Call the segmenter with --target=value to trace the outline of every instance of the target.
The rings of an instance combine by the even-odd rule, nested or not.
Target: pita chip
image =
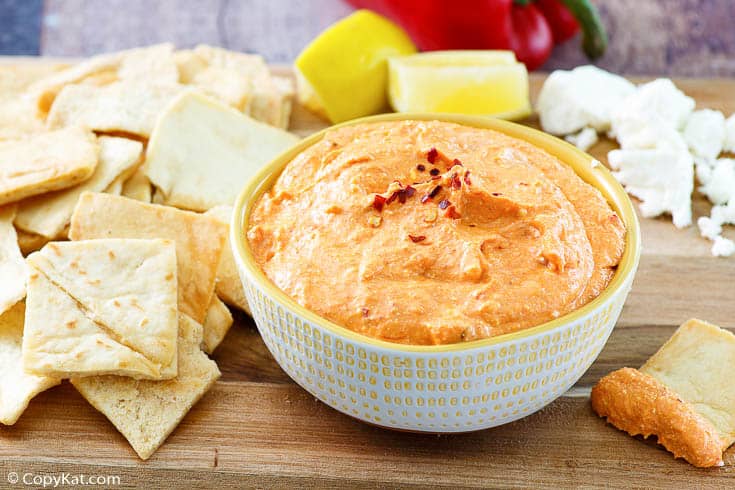
[[[74,186],[90,178],[97,167],[99,148],[93,132],[76,127],[69,127],[63,129],[32,135],[24,139],[4,141],[0,142],[0,205],[20,200],[28,197]]]
[[[148,203],[150,203],[152,199],[152,187],[150,182],[141,166],[134,172],[132,176],[123,183],[121,190],[121,194],[125,197]]]
[[[161,44],[151,46],[98,55],[41,79],[32,84],[28,90],[38,110],[42,113],[48,112],[57,95],[65,86],[75,84],[83,84],[99,86],[119,80],[152,80],[158,83],[176,83],[178,78],[178,71],[173,55],[174,48],[172,44]]]
[[[26,291],[26,266],[18,244],[15,230],[12,224],[16,209],[12,206],[0,207],[0,314],[6,311],[25,297]]]
[[[54,242],[28,257],[29,273],[23,356],[24,367],[29,373],[62,377],[114,374],[143,379],[170,379],[176,375],[176,358],[178,323],[175,245],[171,240],[104,239],[75,242]]]
[[[85,191],[97,192],[105,190],[109,186],[119,177],[129,174],[141,160],[143,145],[139,142],[129,139],[103,136],[99,138],[100,150],[98,166],[90,179],[74,187],[48,194],[33,197],[21,202],[15,220],[15,226],[27,232],[53,239],[61,237],[65,228],[69,223],[73,211],[79,196]]]
[[[105,86],[79,85],[67,85],[59,93],[51,107],[47,120],[48,127],[57,128],[73,125],[80,125],[88,127],[98,132],[120,132],[145,137],[149,137],[159,114],[181,90],[181,86],[172,84],[164,85],[157,85],[136,81],[120,81]]]
[[[179,71],[174,55],[175,49],[172,43],[163,43],[146,47],[133,49],[121,52],[121,58],[117,73],[118,79],[131,81],[142,80],[158,85],[165,84],[173,85],[179,82]]]
[[[193,50],[178,51],[176,55],[179,68],[181,82],[194,86],[208,95],[238,110],[247,112],[254,90],[254,80],[261,74],[269,75],[269,71],[262,57],[256,55],[241,53],[237,53],[220,48],[203,45],[199,45]]]
[[[697,319],[691,319],[679,327],[671,337],[640,369],[622,368],[603,377],[592,390],[591,403],[594,411],[613,425],[633,436],[641,435],[645,438],[656,434],[657,441],[677,457],[681,457],[697,467],[724,466],[723,452],[735,442],[735,385],[732,380],[735,369],[735,335],[729,331]]]
[[[221,374],[215,362],[211,360],[201,351],[202,327],[182,313],[179,322],[179,343],[178,360],[179,372],[176,378],[166,381],[149,381],[113,376],[75,378],[70,381],[84,398],[95,408],[106,416],[131,445],[140,458],[146,460],[160,447],[189,411],[212,386]]]
[[[199,45],[195,49],[179,51],[175,55],[179,69],[181,82],[194,86],[208,95],[265,123],[285,129],[288,125],[295,91],[291,80],[283,77],[273,77],[263,58],[257,55],[236,52],[206,45]]]
[[[146,156],[145,173],[161,193],[165,204],[185,209],[205,211],[219,205],[232,205],[245,182],[264,165],[297,142],[298,138],[290,133],[259,122],[206,96],[193,92],[186,92],[177,97],[159,119],[148,146]]]
[[[36,115],[32,102],[22,96],[16,95],[6,95],[0,94],[0,141],[20,139],[36,133],[44,132],[46,128],[44,120]]]
[[[208,354],[212,354],[225,337],[233,323],[233,318],[227,306],[215,295],[212,300],[203,325],[203,334],[202,349]]]
[[[285,128],[282,124],[283,112],[287,109],[290,117],[290,105],[284,108],[284,103],[288,98],[287,92],[281,91],[271,75],[267,65],[261,56],[230,51],[220,48],[204,45],[199,45],[194,49],[194,53],[204,60],[210,70],[216,70],[219,76],[207,74],[206,70],[195,77],[195,83],[200,79],[199,87],[222,88],[223,72],[238,74],[249,81],[245,107],[237,107],[245,112],[255,119],[273,126]],[[221,91],[217,94],[224,100],[228,100],[221,95],[232,95]]]
[[[72,240],[82,240],[100,238],[163,238],[175,241],[178,267],[179,289],[179,309],[199,323],[204,321],[214,291],[217,268],[226,239],[227,227],[212,217],[158,205],[144,203],[123,197],[97,193],[83,193],[78,202],[72,217],[69,235]]]
[[[250,78],[230,69],[224,67],[210,66],[198,55],[192,51],[183,51],[179,56],[181,76],[182,82],[195,87],[210,96],[238,110],[243,111],[247,105],[251,92],[251,82]]]
[[[30,63],[22,63],[0,64],[0,94],[6,95],[7,94],[17,95],[25,91],[30,85],[39,80],[45,78],[69,67],[69,65],[64,63],[50,62],[34,62]]]
[[[24,303],[19,302],[0,316],[0,424],[13,425],[28,406],[30,400],[39,393],[59,384],[61,379],[51,377],[34,375],[25,373],[23,369],[21,350],[24,326]]]
[[[227,243],[221,257],[217,272],[217,281],[215,289],[217,295],[226,303],[231,306],[236,307],[245,312],[251,314],[232,251],[228,233]],[[229,227],[233,210],[232,206],[218,206],[208,211],[205,215],[211,215]]]

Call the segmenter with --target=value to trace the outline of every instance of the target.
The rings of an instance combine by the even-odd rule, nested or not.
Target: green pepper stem
[[[607,48],[608,40],[606,32],[599,15],[597,8],[591,4],[589,0],[561,0],[570,11],[579,23],[583,34],[582,46],[585,53],[590,59],[595,59],[601,56]]]

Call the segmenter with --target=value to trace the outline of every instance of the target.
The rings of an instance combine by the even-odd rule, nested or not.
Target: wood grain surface
[[[684,320],[695,316],[729,327],[735,326],[735,296],[731,282],[735,274],[735,258],[720,259],[709,256],[709,243],[698,237],[695,229],[676,230],[668,219],[642,219],[643,253],[635,283],[619,322],[598,360],[568,393],[539,412],[514,423],[481,432],[446,436],[399,433],[369,426],[326,407],[290,380],[270,356],[250,318],[236,312],[236,324],[214,356],[224,375],[151,459],[142,463],[108,421],[85,402],[67,382],[37,397],[15,427],[0,427],[0,488],[9,473],[118,475],[123,487],[164,488],[291,488],[463,487],[540,488],[602,487],[681,488],[735,488],[735,448],[726,453],[726,467],[702,470],[674,458],[651,440],[634,439],[608,425],[591,411],[588,398],[589,388],[605,373],[623,366],[640,366]],[[729,114],[735,110],[735,80],[680,80],[676,83],[703,106],[722,109]],[[306,135],[326,124],[301,108],[295,110],[291,128]],[[601,161],[612,144],[604,140],[591,151]],[[697,214],[707,212],[709,206],[698,196],[695,207]],[[534,75],[531,87],[536,94],[543,77]],[[532,118],[524,123],[537,125]]]

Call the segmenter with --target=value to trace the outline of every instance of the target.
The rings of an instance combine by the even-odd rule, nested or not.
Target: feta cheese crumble
[[[537,104],[541,125],[544,131],[557,135],[565,135],[578,132],[587,126],[601,132],[609,130],[611,113],[624,99],[635,91],[635,85],[626,79],[593,66],[589,65],[578,67],[570,71],[556,70],[548,77],[541,90]]]
[[[644,218],[669,213],[676,228],[692,224],[692,197],[695,173],[699,191],[714,204],[710,216],[702,216],[696,221],[701,235],[713,242],[711,253],[716,256],[735,255],[735,242],[722,236],[723,225],[735,224],[735,158],[717,158],[724,152],[735,153],[735,113],[726,119],[722,112],[709,109],[694,110],[696,101],[677,88],[670,79],[658,79],[636,87],[622,78],[593,67],[585,66],[569,71],[554,71],[542,87],[537,107],[543,129],[553,134],[564,135],[566,140],[585,151],[597,142],[597,131],[607,132],[608,137],[616,139],[621,149],[608,152],[608,160],[616,179],[623,185],[627,192],[641,201],[640,210]]]
[[[698,189],[714,204],[726,204],[731,201],[735,202],[735,159],[722,158],[715,161],[708,176],[702,181],[703,185]]]
[[[692,223],[691,196],[693,189],[693,159],[688,153],[664,149],[621,149],[608,152],[608,161],[617,180],[623,184],[627,192],[641,200],[640,209],[643,217],[655,217],[665,213],[671,214],[674,225],[679,228],[688,226]]]
[[[722,152],[725,139],[725,118],[722,112],[708,109],[694,111],[689,118],[684,129],[684,138],[693,155],[705,159],[711,160],[716,158]]]
[[[565,136],[565,140],[583,151],[586,151],[598,142],[598,136],[596,130],[590,127],[586,127],[577,133]]]

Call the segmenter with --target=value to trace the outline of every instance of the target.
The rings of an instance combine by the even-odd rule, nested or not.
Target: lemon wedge
[[[387,57],[416,53],[416,47],[402,29],[387,19],[367,10],[359,10],[329,27],[308,45],[296,59],[297,84],[300,102],[309,109],[325,116],[334,123],[381,112],[389,109],[387,93],[388,79]]]
[[[435,112],[490,115],[506,119],[522,119],[531,113],[528,77],[526,66],[517,61],[512,51],[479,51],[439,51],[389,58],[389,96],[392,107],[398,112]]]

